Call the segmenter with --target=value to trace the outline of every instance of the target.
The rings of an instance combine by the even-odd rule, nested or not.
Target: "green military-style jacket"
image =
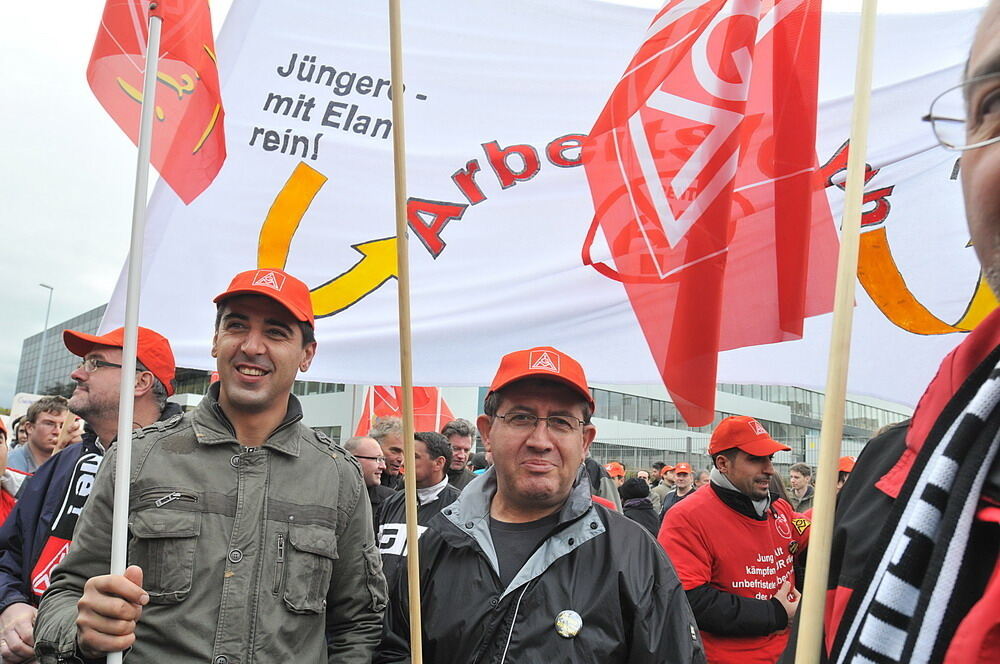
[[[133,444],[129,521],[128,563],[143,568],[143,586],[150,596],[136,629],[136,641],[126,660],[131,663],[270,664],[368,663],[379,638],[387,591],[372,530],[370,506],[358,464],[343,448],[302,425],[300,403],[290,395],[287,417],[261,447],[242,447],[217,403],[218,389],[215,385],[196,410],[136,432]],[[55,572],[40,606],[35,629],[36,650],[42,662],[76,661],[76,606],[88,578],[109,573],[116,448],[112,447],[98,472],[92,492],[81,515],[68,555]]]

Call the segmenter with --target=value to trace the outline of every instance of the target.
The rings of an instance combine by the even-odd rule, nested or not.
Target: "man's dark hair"
[[[489,463],[484,452],[479,452],[472,455],[470,458],[469,464],[473,470],[484,470],[490,467]]]
[[[315,333],[314,329],[308,322],[296,321],[302,333],[302,346],[304,347],[315,341]],[[221,321],[223,309],[223,306],[226,300],[221,300],[217,305],[217,309],[214,327],[214,331],[218,332]]]
[[[445,457],[445,469],[450,465],[452,457],[452,451],[451,446],[444,435],[434,432],[414,432],[414,439],[424,443],[427,449],[429,455],[432,460],[441,457]]]
[[[717,467],[716,463],[716,459],[720,456],[725,456],[731,464],[734,462],[738,454],[739,448],[734,447],[728,449],[717,452],[711,456],[712,462],[713,467]]]
[[[810,478],[812,475],[812,470],[810,466],[806,464],[802,463],[796,463],[791,465],[788,472],[795,472],[805,477]]]
[[[456,435],[462,437],[470,437],[474,438],[475,429],[471,422],[462,418],[458,418],[447,423],[441,430],[441,434],[447,438]]]
[[[489,393],[484,400],[484,413],[491,418],[495,417],[501,400],[503,391],[511,386],[529,383],[542,384],[540,383],[551,384],[553,381],[535,378],[524,378],[508,385],[500,389]],[[583,420],[586,425],[591,423],[592,412],[586,400],[581,395],[580,402],[583,413]]]
[[[44,396],[30,405],[24,417],[24,422],[29,422],[34,423],[36,419],[41,413],[46,412],[58,415],[68,410],[68,401],[65,397],[59,396]]]

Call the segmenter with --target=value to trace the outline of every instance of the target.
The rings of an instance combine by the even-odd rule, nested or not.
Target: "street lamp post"
[[[54,288],[44,283],[39,283],[39,286],[49,289],[49,294],[44,326],[42,334],[41,342],[36,369],[33,391],[34,394],[38,394],[41,369],[45,354],[47,332],[49,325],[49,318],[51,307],[52,297]]]

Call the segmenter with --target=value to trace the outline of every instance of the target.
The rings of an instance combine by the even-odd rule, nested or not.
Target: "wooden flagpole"
[[[408,588],[410,623],[410,659],[413,664],[422,664],[422,645],[416,483],[412,473],[415,466],[413,434],[414,432],[411,323],[410,318],[410,295],[406,200],[405,137],[404,131],[402,45],[400,0],[389,0],[390,53],[391,77],[395,212],[397,247],[398,300],[400,345],[400,363],[404,452],[404,468],[410,470],[410,478],[405,484]]]
[[[846,188],[831,338],[812,523],[809,541],[805,581],[799,613],[799,628],[795,664],[817,664],[820,660],[820,649],[823,645],[823,624],[831,551],[836,493],[836,481],[843,426],[857,268],[869,116],[877,2],[873,0],[863,0],[861,18]]]
[[[156,12],[158,4],[155,0],[149,3],[150,14],[143,84],[143,97],[141,106],[137,164],[134,193],[130,249],[128,263],[123,350],[120,389],[115,485],[114,494],[110,574],[121,575],[125,572],[127,552],[129,498],[134,400],[141,273],[153,121],[153,116],[162,24],[162,18]],[[108,653],[107,664],[121,664],[123,653]]]

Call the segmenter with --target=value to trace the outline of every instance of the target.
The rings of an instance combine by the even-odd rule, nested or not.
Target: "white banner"
[[[661,381],[622,287],[582,263],[581,250],[594,210],[578,148],[639,43],[654,12],[591,0],[484,1],[424,0],[403,13],[408,196],[429,230],[410,234],[415,383],[426,385],[488,384],[501,354],[520,348],[551,344],[580,359],[593,383],[657,383]],[[150,203],[140,321],[170,338],[179,366],[213,368],[209,351],[216,296],[238,270],[281,265],[314,288],[318,312],[318,353],[307,379],[367,384],[398,384],[398,356],[387,16],[380,3],[236,0],[217,43],[226,120],[228,159],[215,183],[187,207],[161,182]],[[868,204],[862,258],[872,295],[859,288],[849,380],[849,391],[913,403],[959,335],[930,333],[969,326],[979,314],[964,317],[978,280],[978,266],[967,238],[955,154],[939,148],[923,117],[935,95],[958,82],[980,11],[974,10],[879,17],[869,163],[878,170],[866,187],[879,198]],[[849,134],[858,15],[828,13],[823,16],[818,160],[841,183],[847,158],[840,150]],[[831,316],[808,319],[804,340],[722,353],[719,381],[824,385]],[[124,281],[119,282],[102,328],[119,326],[123,318]],[[828,188],[835,220],[842,213],[842,191]],[[593,246],[594,260],[608,258],[606,246]]]

